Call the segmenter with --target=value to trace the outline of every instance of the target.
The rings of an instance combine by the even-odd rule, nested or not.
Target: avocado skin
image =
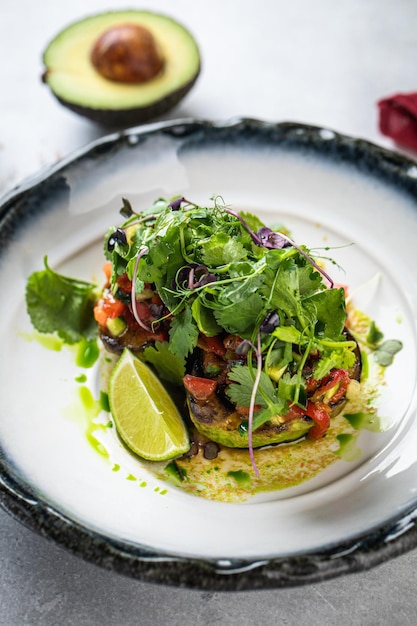
[[[201,58],[199,48],[192,34],[181,24],[169,16],[149,11],[129,9],[122,11],[114,11],[93,15],[71,24],[56,35],[45,49],[42,57],[45,69],[41,78],[43,83],[47,85],[55,98],[61,105],[75,113],[105,127],[114,128],[124,128],[141,124],[158,117],[172,109],[185,97],[195,84],[201,73]],[[77,30],[84,25],[93,24],[96,19],[103,25],[99,32],[121,23],[143,24],[144,28],[157,27],[159,42],[164,35],[163,29],[171,28],[177,39],[183,37],[186,42],[187,53],[177,58],[177,67],[186,67],[188,59],[192,59],[190,69],[179,75],[177,69],[173,73],[177,86],[170,90],[168,78],[160,94],[156,88],[153,99],[149,99],[149,86],[153,79],[144,83],[144,87],[148,92],[147,100],[143,102],[138,94],[137,102],[131,97],[129,103],[121,101],[119,105],[107,103],[104,95],[97,107],[93,101],[84,104],[80,95],[75,96],[68,89],[68,98],[61,85],[57,88],[53,78],[54,74],[63,72],[62,67],[57,69],[54,64],[55,52],[61,41],[67,42],[74,32],[77,40]],[[85,50],[80,57],[79,74],[84,75],[83,67],[89,67],[89,79],[85,83],[93,85],[99,94],[101,87],[95,84],[97,74],[90,62],[86,62],[87,55]],[[165,51],[168,59],[176,54],[175,39]],[[123,89],[123,84],[114,82],[114,90]],[[141,91],[141,86],[133,85],[131,90]],[[75,55],[76,47],[70,52]],[[161,85],[160,77],[155,80]],[[107,86],[111,85],[113,81],[108,81]],[[95,30],[93,36],[98,36]],[[100,77],[99,81],[106,80]]]
[[[141,124],[151,120],[166,113],[175,107],[186,95],[193,87],[200,73],[201,64],[199,70],[192,81],[168,95],[166,97],[147,106],[116,110],[108,109],[96,109],[79,105],[69,102],[58,96],[52,91],[53,94],[60,104],[75,113],[93,121],[102,126],[115,128],[120,127],[124,128]]]

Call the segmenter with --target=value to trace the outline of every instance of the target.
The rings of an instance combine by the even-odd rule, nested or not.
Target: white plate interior
[[[50,209],[26,224],[0,262],[0,289],[8,298],[1,310],[0,338],[3,357],[0,362],[2,385],[0,436],[5,452],[23,479],[60,512],[107,536],[150,547],[164,553],[205,558],[258,558],[294,554],[329,546],[369,530],[410,506],[416,497],[417,427],[416,418],[416,336],[417,286],[414,253],[417,236],[417,211],[410,198],[379,180],[354,172],[351,168],[303,153],[288,152],[278,149],[210,146],[202,150],[178,150],[182,143],[165,135],[147,140],[88,167],[72,166],[66,177],[70,189],[49,198]],[[73,350],[50,351],[36,341],[24,308],[25,281],[31,272],[41,268],[46,253],[52,266],[69,275],[101,282],[102,237],[109,226],[120,222],[121,197],[127,197],[138,210],[148,206],[156,197],[180,194],[198,203],[206,203],[217,193],[232,207],[255,212],[269,224],[284,223],[297,241],[313,249],[327,245],[345,273],[332,266],[327,268],[337,282],[348,284],[355,297],[355,303],[377,321],[387,337],[400,339],[405,345],[387,374],[378,404],[388,430],[380,434],[364,432],[361,436],[362,458],[354,463],[340,461],[297,489],[256,498],[244,504],[229,504],[210,501],[187,494],[159,480],[105,433],[110,459],[98,454],[87,441],[88,417],[79,400],[80,384],[74,380],[82,373],[89,375],[85,385],[96,399],[100,383],[98,369],[82,370],[76,367]],[[115,461],[122,467],[118,472],[111,471]],[[94,407],[89,418],[97,419]]]

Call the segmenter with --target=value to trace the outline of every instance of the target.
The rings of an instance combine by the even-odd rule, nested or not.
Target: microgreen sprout
[[[260,239],[260,245],[267,248],[276,249],[281,249],[289,245],[291,245],[287,237],[278,232],[276,232],[271,229],[267,227],[262,227],[257,231],[256,237]]]
[[[136,258],[134,268],[132,280],[131,293],[131,302],[132,312],[135,319],[141,328],[149,332],[152,332],[152,329],[145,324],[141,319],[138,313],[137,307],[136,296],[136,286],[137,278],[139,263],[140,259],[149,252],[149,248],[146,246],[142,246],[139,251]]]
[[[207,267],[203,265],[199,265],[190,268],[188,279],[188,288],[191,290],[204,286],[217,280],[215,275],[209,271]]]
[[[288,245],[296,248],[301,255],[319,272],[323,275],[330,284],[330,288],[334,288],[334,282],[330,276],[307,254],[303,248],[299,246],[289,237],[285,234],[273,231],[267,227],[263,227],[256,233],[252,230],[242,216],[234,210],[225,207],[224,210],[238,219],[250,235],[255,244],[264,247],[272,249],[281,249]]]
[[[248,422],[248,442],[249,454],[254,472],[259,478],[259,471],[254,458],[253,439],[253,420],[254,416],[255,400],[259,385],[263,365],[261,345],[261,332],[258,330],[257,337],[257,344],[255,353],[256,357],[257,367],[250,400]]]
[[[252,342],[248,339],[244,339],[244,340],[240,342],[235,351],[237,355],[242,356],[246,356],[252,348],[256,352],[256,348]]]
[[[126,219],[130,218],[132,215],[136,215],[138,213],[135,213],[131,205],[130,201],[125,198],[122,198],[123,205],[121,209],[120,210],[120,214]]]
[[[174,199],[167,205],[167,206],[171,208],[172,211],[177,211],[181,208],[181,204],[184,203],[191,204],[183,197],[179,197]]]

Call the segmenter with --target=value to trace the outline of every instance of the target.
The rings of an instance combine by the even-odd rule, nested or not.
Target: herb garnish
[[[323,377],[333,368],[347,368],[354,364],[356,343],[347,339],[343,332],[346,316],[344,290],[335,287],[332,280],[312,258],[307,248],[296,244],[287,234],[272,231],[251,214],[239,214],[224,206],[217,197],[212,208],[201,207],[182,198],[177,198],[169,203],[160,199],[144,214],[132,213],[120,228],[126,233],[126,245],[115,228],[110,229],[105,240],[105,252],[113,267],[111,287],[116,297],[118,292],[118,277],[125,273],[132,282],[132,310],[139,324],[144,325],[135,311],[136,296],[148,283],[153,286],[172,316],[168,349],[177,360],[180,368],[185,368],[186,357],[196,348],[199,333],[212,337],[222,331],[237,335],[250,343],[246,365],[236,364],[229,373],[230,384],[227,393],[234,403],[249,407],[249,449],[254,466],[251,432],[275,414],[284,414],[292,404],[305,406],[306,391],[303,368],[310,354],[317,353],[317,370]],[[270,370],[282,372],[275,383],[270,376]]]
[[[49,267],[47,257],[44,257],[44,263],[45,269],[34,273],[28,279],[26,289],[26,299],[27,309],[33,326],[41,333],[57,333],[65,343],[70,344],[76,343],[83,339],[91,341],[97,337],[98,332],[96,323],[93,314],[93,308],[97,298],[97,288],[94,284],[64,276],[55,272]]]

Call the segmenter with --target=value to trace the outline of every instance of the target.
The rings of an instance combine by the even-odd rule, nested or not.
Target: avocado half
[[[58,34],[49,44],[43,54],[44,72],[42,78],[59,102],[71,110],[100,124],[110,126],[129,126],[142,123],[171,109],[189,92],[199,75],[201,66],[199,49],[193,37],[185,27],[170,17],[146,11],[126,10],[92,16],[72,24]],[[102,75],[100,66],[93,62],[98,42],[108,35],[135,29],[144,31],[153,42],[162,63],[156,64],[156,75],[144,79],[125,81]],[[114,52],[120,56],[115,58],[118,63],[122,62],[119,49]]]
[[[197,431],[211,440],[227,447],[236,448],[248,448],[248,431],[241,428],[242,422],[242,416],[237,413],[234,406],[225,398],[223,394],[215,393],[206,400],[200,401],[187,390],[186,397],[190,418]],[[307,435],[314,424],[313,420],[306,416],[295,417],[289,420],[284,420],[281,416],[277,415],[254,431],[252,435],[252,447],[256,448],[268,445],[295,441]],[[360,381],[362,369],[362,360],[360,348],[357,342],[354,352],[356,358],[352,367],[347,370],[351,379]],[[332,419],[342,412],[347,403],[346,396],[335,403],[330,403],[329,415]],[[200,376],[198,356],[192,364],[192,374]],[[346,339],[356,341],[348,331],[345,331]]]
[[[198,431],[209,439],[229,448],[249,448],[248,432],[239,428],[242,423],[242,418],[236,412],[226,408],[224,404],[217,398],[212,398],[209,402],[200,403],[187,392],[187,403],[191,420]],[[310,418],[302,416],[285,422],[276,419],[274,423],[270,422],[262,426],[252,433],[252,446],[256,448],[268,445],[294,441],[299,439],[306,435],[314,423]]]

